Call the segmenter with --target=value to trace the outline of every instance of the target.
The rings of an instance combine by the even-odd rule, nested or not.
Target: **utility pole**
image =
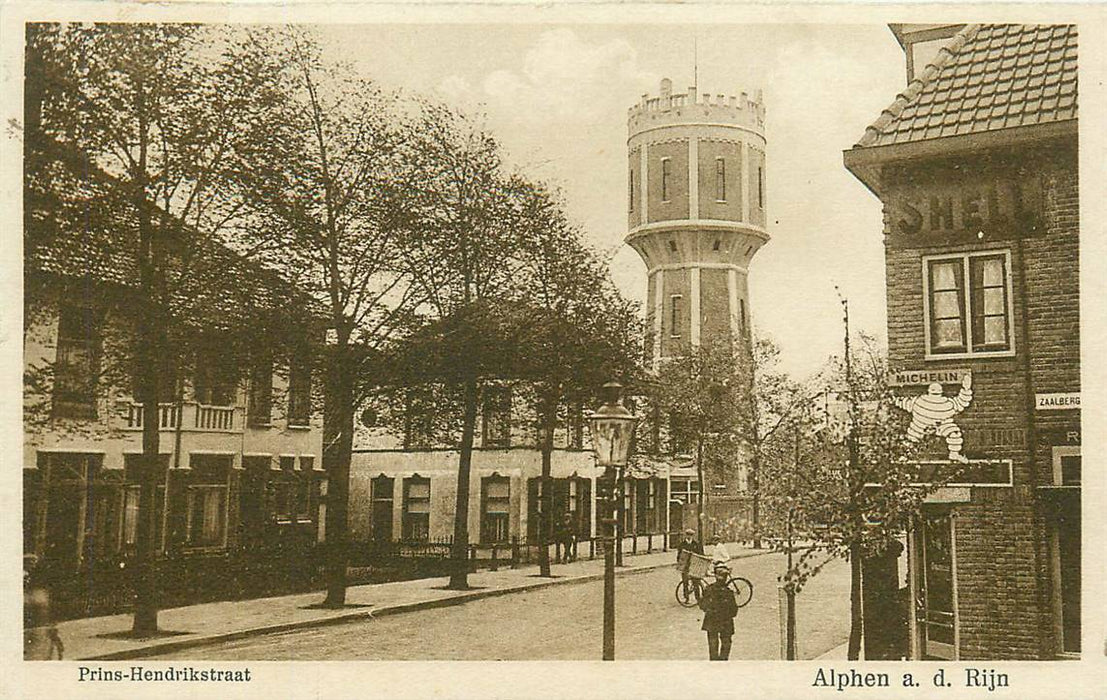
[[[860,477],[858,459],[858,444],[856,431],[857,421],[857,404],[855,386],[853,385],[848,300],[839,296],[843,308],[844,330],[844,365],[849,426],[847,436],[847,481],[849,497],[849,516],[850,522],[847,530],[850,534],[849,554],[851,575],[850,595],[851,607],[851,625],[847,657],[849,661],[859,659],[863,627],[861,600],[861,578],[862,574],[860,536],[863,524],[860,508],[860,496],[864,481]]]

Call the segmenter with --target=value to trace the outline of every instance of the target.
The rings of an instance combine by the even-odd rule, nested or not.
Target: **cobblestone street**
[[[600,659],[602,583],[598,581],[474,601],[452,607],[401,614],[384,618],[258,637],[157,657],[223,660],[264,659],[342,660],[351,659],[382,660],[585,660]],[[672,594],[679,576],[671,567],[617,578],[616,659],[707,659],[707,651],[700,610],[680,608]],[[800,657],[813,658],[844,642],[848,634],[848,565],[834,561],[796,599]],[[738,613],[732,659],[779,659],[779,623],[775,577],[783,565],[780,555],[767,555],[736,561],[735,572],[754,581],[754,600]]]

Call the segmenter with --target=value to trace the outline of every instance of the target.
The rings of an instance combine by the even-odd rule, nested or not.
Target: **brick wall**
[[[1078,214],[1076,156],[1071,148],[1053,148],[1048,151],[1019,153],[1017,160],[1026,173],[1040,174],[1043,187],[1041,230],[1020,240],[1008,235],[967,243],[886,247],[886,268],[889,356],[892,369],[972,368],[974,401],[956,420],[965,432],[968,458],[1012,459],[1014,487],[973,488],[971,502],[954,506],[960,646],[961,659],[1049,658],[1055,653],[1048,525],[1038,500],[1037,486],[1051,483],[1052,446],[1059,431],[1079,430],[1079,411],[1032,411],[1034,393],[1079,391]],[[923,257],[932,254],[995,250],[1010,253],[1014,316],[1011,336],[1016,350],[1014,357],[978,357],[944,360],[925,360]],[[938,182],[953,177],[986,177],[993,162],[985,157],[967,166],[921,164],[897,171],[897,176],[917,182]],[[926,387],[908,387],[903,393],[922,392]],[[931,449],[941,450],[940,439],[932,438]]]

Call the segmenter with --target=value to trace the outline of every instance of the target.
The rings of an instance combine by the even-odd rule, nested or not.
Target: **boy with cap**
[[[707,633],[710,660],[728,660],[734,632],[734,621],[738,608],[733,592],[727,585],[731,569],[726,564],[718,563],[714,567],[715,581],[706,587],[699,602],[699,608],[705,612],[701,629]]]

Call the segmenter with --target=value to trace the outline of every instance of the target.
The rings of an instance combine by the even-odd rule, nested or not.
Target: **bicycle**
[[[697,606],[702,595],[703,589],[706,584],[703,578],[690,576],[688,580],[678,582],[675,592],[677,602],[683,607],[689,608]],[[739,576],[733,576],[728,578],[726,585],[733,591],[738,608],[746,606],[752,599],[753,593],[753,584],[746,578]]]

